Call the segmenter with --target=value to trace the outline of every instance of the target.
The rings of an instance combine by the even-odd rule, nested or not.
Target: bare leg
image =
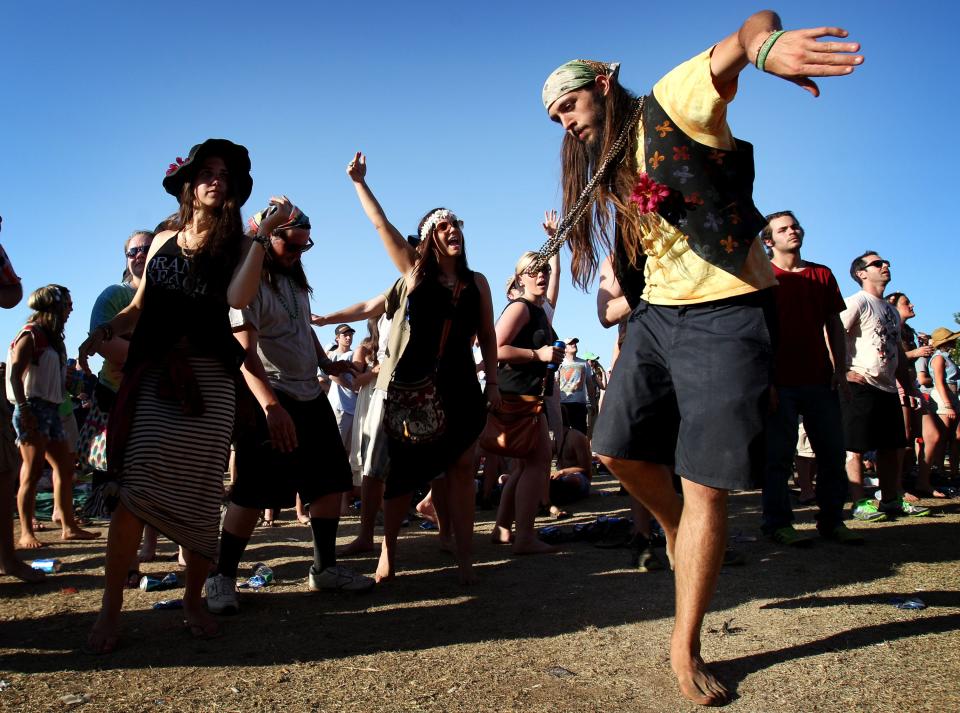
[[[661,464],[613,458],[601,455],[600,459],[604,464],[617,478],[631,496],[641,502],[657,519],[664,531],[667,543],[666,551],[672,567],[674,560],[674,550],[683,504],[673,487],[672,472],[670,468]]]
[[[515,503],[517,487],[522,471],[517,471],[510,474],[501,491],[501,496],[494,528],[491,539],[494,544],[510,544],[512,537],[512,529],[515,516]]]
[[[133,560],[142,533],[143,523],[120,504],[112,513],[107,542],[104,591],[100,613],[87,639],[87,650],[93,653],[108,653],[114,649],[117,643],[119,630],[119,618],[123,602],[123,595],[129,563]]]
[[[100,537],[100,533],[87,531],[80,528],[76,522],[73,505],[73,485],[75,454],[71,453],[65,441],[52,440],[47,445],[47,457],[53,461],[54,469],[54,499],[60,514],[63,540],[90,540]]]
[[[348,555],[357,554],[374,550],[374,530],[376,515],[381,508],[384,484],[382,480],[368,476],[364,476],[361,485],[361,508],[359,533],[355,540],[342,548],[340,555]]]
[[[298,493],[296,496],[296,514],[298,522],[305,525],[310,525],[310,518],[307,507],[301,500]]]
[[[395,566],[398,536],[402,523],[406,516],[411,503],[411,494],[404,495],[384,500],[384,537],[381,547],[381,552],[375,576],[376,583],[392,580],[395,575]]]
[[[475,445],[471,445],[447,471],[447,488],[451,527],[455,542],[460,584],[471,584],[477,580],[473,568],[473,540],[475,509],[475,483],[474,479]]]
[[[204,584],[209,574],[212,562],[198,553],[181,548],[186,563],[184,596],[183,603],[185,625],[189,628],[192,635],[197,638],[210,638],[216,636],[220,633],[220,628],[217,622],[207,610],[202,599]]]
[[[846,471],[850,487],[851,497],[855,505],[859,501],[864,499],[865,496],[863,484],[863,469],[864,467],[862,454],[847,452]]]
[[[141,547],[137,556],[137,562],[151,562],[155,559],[158,537],[158,531],[150,525],[145,525],[144,527]],[[136,563],[131,569],[136,568]]]
[[[932,414],[923,414],[921,418],[921,425],[923,442],[922,447],[922,453],[918,454],[918,475],[916,483],[917,490],[925,494],[929,493],[937,497],[944,495],[933,488],[931,481],[931,468],[940,450],[943,437],[939,427],[939,421]]]
[[[13,499],[13,486],[15,475],[14,470],[0,472],[0,575],[7,575],[16,577],[27,582],[39,582],[44,580],[45,576],[43,572],[35,570],[17,557],[15,551],[13,536],[12,514],[10,504]]]
[[[44,455],[48,441],[44,438],[38,438],[35,442],[20,444],[20,450],[22,461],[20,472],[20,483],[17,495],[17,503],[20,522],[20,536],[17,547],[24,549],[37,549],[43,545],[36,537],[34,531],[34,520],[37,486],[42,470]]]
[[[541,437],[538,449],[533,455],[525,461],[515,490],[516,535],[513,547],[513,554],[536,554],[554,552],[558,549],[539,539],[535,530],[535,518],[548,484],[550,464],[551,444],[548,433],[545,416],[541,415],[540,420]]]
[[[416,506],[417,512],[429,520],[428,514],[432,511],[434,523],[438,526],[439,546],[441,551],[453,553],[455,551],[454,546],[451,519],[450,502],[451,494],[450,475],[433,480],[431,484],[431,489],[425,498]]]
[[[700,634],[705,613],[715,590],[726,546],[727,530],[727,492],[683,480],[684,504],[676,539],[676,620],[671,642],[671,665],[677,676],[682,696],[700,705],[715,705],[725,702],[729,696],[728,691],[707,668],[700,654]]]
[[[631,495],[630,502],[630,506],[633,523],[632,534],[639,534],[649,539],[651,532],[651,518],[650,511],[645,508],[641,502]]]

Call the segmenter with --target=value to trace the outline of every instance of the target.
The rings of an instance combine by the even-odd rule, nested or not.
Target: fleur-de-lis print
[[[733,237],[728,235],[726,239],[722,239],[720,242],[728,254],[733,252],[734,250],[739,244]]]
[[[693,178],[693,174],[690,171],[689,166],[683,165],[678,169],[674,171],[672,175],[679,179],[681,186],[685,184],[687,180]]]
[[[667,158],[658,151],[657,150],[650,158],[649,161],[650,164],[654,170],[658,168],[661,162],[662,162]]]
[[[709,159],[715,162],[719,165],[722,165],[725,154],[724,152],[715,149],[710,152],[708,156]]]
[[[704,200],[700,196],[699,192],[694,192],[684,197],[685,204],[693,205],[704,205]]]
[[[721,226],[721,222],[713,212],[709,212],[704,221],[704,227],[712,231],[718,231]]]
[[[687,146],[674,146],[673,149],[673,161],[685,161],[690,160],[689,150]]]
[[[655,129],[659,134],[660,138],[665,138],[669,132],[673,132],[674,130],[671,124],[670,120],[665,120],[663,123],[655,127]]]

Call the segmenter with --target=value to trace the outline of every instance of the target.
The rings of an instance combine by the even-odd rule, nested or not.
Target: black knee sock
[[[250,538],[243,538],[224,530],[221,532],[220,551],[216,573],[232,578],[236,578],[239,564]]]
[[[313,535],[314,559],[314,568],[316,572],[320,572],[329,567],[336,565],[336,541],[339,518],[330,518],[310,517],[310,523]]]

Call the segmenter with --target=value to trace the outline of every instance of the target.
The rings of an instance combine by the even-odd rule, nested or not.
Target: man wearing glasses
[[[900,455],[908,444],[897,387],[898,380],[910,400],[920,397],[909,375],[908,362],[901,347],[899,314],[895,308],[883,299],[884,291],[891,278],[890,263],[873,251],[867,251],[853,260],[849,273],[862,289],[845,300],[847,308],[839,315],[846,333],[847,373],[851,397],[843,406],[845,445],[847,452],[847,473],[854,503],[853,518],[870,522],[882,521],[898,516],[926,516],[930,509],[907,502],[897,489]],[[863,454],[876,449],[876,471],[880,486],[878,501],[865,497],[863,485]]]
[[[301,261],[301,255],[312,246],[309,218],[284,198],[277,200],[278,209],[290,217],[270,235],[259,292],[247,308],[229,313],[235,336],[247,353],[241,370],[250,392],[258,405],[254,430],[238,432],[236,450],[237,475],[221,535],[220,555],[216,571],[205,584],[208,609],[214,613],[236,613],[240,610],[236,587],[238,567],[261,510],[294,507],[297,494],[309,511],[315,557],[307,579],[310,591],[363,590],[373,587],[373,580],[336,565],[335,549],[342,493],[352,489],[352,475],[333,412],[316,378],[317,366],[334,376],[351,371],[351,362],[333,362],[324,351],[310,324],[310,288]],[[257,233],[264,213],[258,213],[249,220],[251,232]]]

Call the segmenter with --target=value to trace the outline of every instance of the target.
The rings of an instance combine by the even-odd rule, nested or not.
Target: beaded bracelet
[[[265,251],[269,252],[269,237],[257,233],[251,236],[253,241],[261,246]]]
[[[765,71],[765,63],[770,50],[780,37],[784,34],[785,30],[779,30],[771,33],[766,39],[758,52],[756,63],[756,67],[761,71]]]

